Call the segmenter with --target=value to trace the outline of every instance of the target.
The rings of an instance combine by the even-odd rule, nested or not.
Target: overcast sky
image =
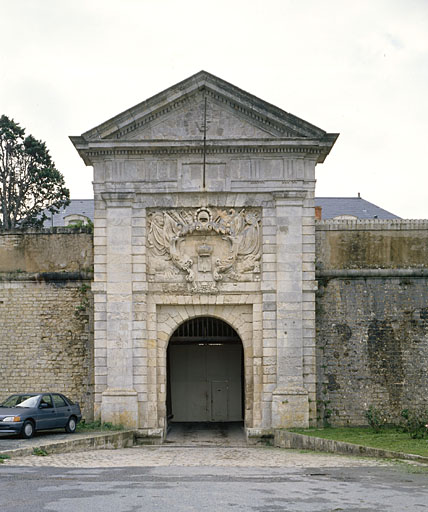
[[[92,167],[86,167],[69,140],[68,135],[79,135],[130,107],[203,69],[327,131],[341,134],[325,163],[317,166],[317,196],[356,196],[359,191],[362,197],[404,218],[428,218],[428,0],[218,0],[211,2],[186,0],[0,0],[0,32],[2,36],[0,55],[0,113],[11,117],[37,138],[45,141],[74,198],[92,198]]]

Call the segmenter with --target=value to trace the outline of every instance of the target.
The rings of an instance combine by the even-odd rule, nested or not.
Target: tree
[[[25,129],[3,114],[0,118],[0,230],[30,227],[40,227],[48,217],[47,213],[54,214],[69,203],[69,191],[65,186],[64,177],[55,167],[45,143],[36,139],[31,135],[25,136]]]

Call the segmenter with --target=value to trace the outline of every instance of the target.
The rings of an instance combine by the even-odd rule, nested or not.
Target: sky
[[[58,169],[63,173],[73,199],[92,198],[92,168],[85,166],[68,137],[81,134],[123,111],[203,69],[323,129],[340,135],[325,163],[317,166],[317,196],[360,196],[404,218],[428,218],[428,168],[426,150],[428,146],[428,0],[217,0],[213,2],[189,0],[0,0],[0,31],[2,38],[0,53],[0,113],[12,118],[38,139],[45,141]]]

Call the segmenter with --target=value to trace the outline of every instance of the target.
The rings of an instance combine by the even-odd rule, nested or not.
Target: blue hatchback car
[[[27,393],[25,394],[15,394],[6,399],[0,406],[0,433],[5,433],[20,434],[25,438],[31,438],[37,430],[41,430],[61,428],[65,428],[66,432],[71,433],[75,432],[78,423],[82,417],[80,407],[78,403],[73,403],[70,399],[59,393]]]

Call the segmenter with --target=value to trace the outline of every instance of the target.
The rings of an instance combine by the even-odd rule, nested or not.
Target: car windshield
[[[4,401],[1,405],[1,407],[15,407],[22,402],[23,402],[32,396],[33,395],[12,395]]]
[[[2,405],[4,407],[21,407],[28,408],[35,407],[40,396],[40,395],[13,395],[7,399]]]
[[[36,407],[39,397],[39,395],[35,395],[37,396],[32,396],[28,398],[19,404],[16,405],[16,407],[22,407],[29,408]]]

